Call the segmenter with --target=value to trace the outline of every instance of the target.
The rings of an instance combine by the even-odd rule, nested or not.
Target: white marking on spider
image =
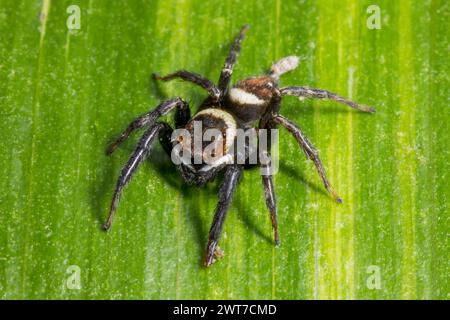
[[[182,157],[179,153],[173,151],[172,156],[172,160],[176,160],[173,162],[176,164],[182,164],[189,168],[192,171],[196,171],[194,167],[191,164],[191,159],[190,155],[188,156],[187,157],[184,153]]]
[[[201,169],[197,170],[200,172],[203,172],[208,171],[213,168],[217,167],[223,164],[232,164],[234,161],[233,155],[232,154],[228,154],[226,155],[221,157],[212,163],[204,165]]]
[[[266,103],[266,101],[259,98],[255,95],[251,93],[245,91],[239,88],[232,88],[229,92],[229,96],[231,100],[235,103],[242,105],[261,105]]]
[[[209,108],[201,111],[197,113],[195,117],[197,117],[200,115],[208,115],[222,120],[225,122],[226,130],[226,140],[224,153],[227,153],[234,141],[236,134],[237,126],[236,121],[231,114],[223,110],[214,108]]]
[[[230,68],[226,68],[222,69],[222,71],[223,73],[232,74],[233,70]]]
[[[272,65],[271,69],[271,73],[272,77],[277,78],[278,78],[283,74],[293,70],[298,67],[299,61],[299,57],[295,56],[290,56],[283,58]]]

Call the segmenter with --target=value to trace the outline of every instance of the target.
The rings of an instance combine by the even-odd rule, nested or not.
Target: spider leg
[[[266,205],[270,212],[275,245],[278,246],[280,245],[280,241],[278,229],[277,210],[276,197],[274,188],[273,183],[273,175],[262,175],[262,179],[263,187],[266,203]]]
[[[373,108],[368,106],[358,104],[348,99],[342,97],[334,93],[325,90],[306,87],[290,86],[289,87],[281,88],[280,92],[282,96],[296,96],[302,98],[330,99],[340,103],[345,104],[357,110],[370,113],[374,113],[377,111]]]
[[[179,117],[183,119],[187,116],[189,118],[190,113],[188,104],[180,98],[175,98],[161,103],[153,110],[139,117],[129,124],[129,125],[121,134],[108,148],[106,152],[108,155],[112,154],[119,145],[129,137],[131,133],[137,129],[141,128],[145,126],[152,126],[160,116],[162,116],[166,114],[175,108],[178,108],[180,116]]]
[[[154,79],[159,80],[165,81],[169,81],[178,78],[195,84],[201,87],[207,91],[213,100],[218,101],[220,97],[220,90],[215,86],[213,82],[206,78],[196,73],[191,72],[184,70],[179,70],[173,73],[164,76],[160,76],[156,74],[153,74]]]
[[[140,164],[146,159],[149,154],[150,149],[156,138],[162,134],[166,135],[173,130],[167,123],[157,123],[150,127],[143,135],[134,151],[122,170],[117,182],[110,208],[108,218],[103,226],[104,230],[108,230],[110,227],[123,189],[128,183]]]
[[[204,263],[206,267],[210,266],[214,261],[214,257],[217,247],[218,242],[226,215],[239,179],[242,174],[243,169],[243,165],[231,165],[227,167],[224,178],[219,193],[219,200],[216,207],[212,225],[210,229],[209,236]]]
[[[245,34],[249,27],[248,25],[244,25],[239,33],[236,37],[231,47],[221,72],[220,77],[218,83],[218,87],[221,92],[225,96],[227,92],[233,70],[234,65],[237,59],[237,57],[241,49],[241,43],[245,35]]]
[[[266,205],[270,213],[275,245],[278,246],[280,245],[280,241],[278,228],[277,209],[276,197],[273,182],[273,176],[266,174],[267,175],[261,174]],[[277,124],[269,119],[265,118],[260,121],[260,127],[266,129],[267,135],[268,135],[267,142],[267,151],[263,151],[266,157],[270,157],[271,143],[271,130],[276,128]],[[278,111],[280,101],[278,98],[274,103],[273,106]],[[262,167],[266,167],[268,164],[261,164]]]
[[[159,134],[159,141],[163,149],[170,158],[171,156],[171,155],[173,147],[171,140],[171,135],[172,137],[173,130],[167,123],[163,122],[161,122],[165,127]]]
[[[175,128],[179,129],[180,128],[185,127],[185,126],[191,118],[190,109],[187,103],[186,104],[186,105],[182,107],[176,109],[175,116],[174,115]]]
[[[338,203],[342,203],[342,199],[338,196],[332,187],[326,176],[324,168],[319,156],[318,152],[296,124],[295,124],[286,118],[280,115],[276,115],[273,119],[276,123],[280,124],[284,127],[295,137],[297,141],[300,145],[307,156],[309,158],[313,161],[315,165],[319,175],[321,178],[327,191],[333,196]]]

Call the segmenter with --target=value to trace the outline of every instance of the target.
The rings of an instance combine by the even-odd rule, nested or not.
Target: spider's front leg
[[[214,257],[218,248],[217,246],[218,242],[226,215],[238,182],[243,170],[243,166],[234,164],[227,167],[219,193],[219,200],[216,207],[212,225],[210,229],[209,236],[204,263],[206,267],[210,266],[214,261]]]
[[[172,130],[168,124],[162,122],[156,123],[157,119],[162,116],[177,108],[177,112],[175,118],[175,122],[177,126],[183,126],[188,120],[190,116],[189,105],[180,98],[175,98],[161,103],[153,110],[141,116],[132,122],[127,128],[108,149],[107,153],[110,154],[124,141],[129,137],[131,133],[137,129],[148,126],[149,128],[143,135],[132,155],[122,170],[119,178],[117,182],[108,217],[104,225],[105,230],[109,229],[123,189],[129,181],[139,165],[147,158],[151,147],[156,137],[159,137],[164,150],[170,155],[171,148],[170,141]]]
[[[111,226],[113,218],[119,202],[123,189],[128,183],[140,164],[148,157],[151,148],[156,138],[160,136],[160,140],[167,141],[171,135],[172,129],[167,123],[161,122],[162,123],[157,123],[149,128],[143,135],[128,161],[122,169],[120,176],[117,182],[107,219],[103,227],[104,230],[108,230]]]
[[[184,119],[189,119],[190,115],[190,112],[188,104],[180,98],[176,98],[169,100],[165,101],[158,105],[155,109],[139,117],[130,123],[128,127],[122,133],[108,148],[106,152],[109,155],[113,153],[117,147],[129,137],[132,132],[136,130],[145,126],[151,126],[155,123],[158,118],[168,113],[175,108],[179,109],[176,115],[176,123],[177,127],[183,121],[188,121]]]
[[[296,139],[299,144],[302,148],[305,153],[314,163],[316,167],[317,171],[323,182],[325,187],[329,193],[333,196],[338,203],[342,203],[342,200],[337,194],[332,187],[326,176],[324,168],[319,156],[318,152],[296,124],[295,124],[286,118],[280,115],[277,115],[272,118],[274,122],[278,123],[287,129]]]

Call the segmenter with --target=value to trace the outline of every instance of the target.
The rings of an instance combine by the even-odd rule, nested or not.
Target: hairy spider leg
[[[175,128],[177,129],[185,127],[185,126],[191,118],[191,111],[188,103],[183,104],[185,105],[176,108],[175,112],[174,119]]]
[[[222,93],[222,97],[226,95],[231,78],[233,70],[233,68],[241,49],[241,44],[249,27],[248,25],[244,25],[239,33],[236,37],[231,47],[221,72],[220,77],[218,83],[218,88]]]
[[[270,213],[271,220],[273,233],[274,237],[274,242],[276,246],[280,246],[280,240],[278,228],[277,210],[277,206],[275,190],[273,182],[273,175],[261,175],[264,194],[267,207]],[[267,156],[271,157],[271,129],[277,128],[277,124],[272,120],[273,114],[277,114],[280,108],[281,102],[281,97],[277,96],[274,97],[270,108],[262,118],[259,123],[259,128],[267,129]],[[265,165],[261,164],[261,167],[265,168]]]
[[[276,123],[280,124],[288,130],[295,138],[305,153],[314,163],[316,167],[318,173],[322,180],[324,185],[327,190],[335,199],[338,203],[342,203],[342,199],[338,196],[332,187],[326,176],[324,168],[319,156],[318,152],[308,139],[303,133],[297,125],[281,115],[276,115],[273,119]]]
[[[234,164],[227,166],[224,176],[224,179],[221,185],[219,193],[219,200],[215,210],[215,214],[213,220],[209,233],[209,238],[206,250],[204,265],[209,267],[214,261],[214,256],[216,252],[218,242],[226,215],[238,182],[243,170],[243,166]]]
[[[213,101],[218,101],[221,95],[220,91],[215,85],[212,81],[196,73],[184,70],[179,70],[165,76],[160,76],[156,74],[153,74],[154,79],[158,80],[167,81],[173,80],[178,78],[195,84],[201,87],[206,90],[209,94]]]
[[[121,134],[107,149],[106,153],[109,155],[113,153],[117,147],[129,137],[131,133],[137,129],[141,128],[145,126],[152,126],[158,118],[166,114],[175,108],[178,108],[179,112],[177,113],[176,120],[176,124],[178,119],[178,124],[182,125],[181,122],[189,120],[190,112],[189,107],[187,103],[178,97],[161,103],[156,108],[132,121],[126,129]]]
[[[330,99],[340,103],[345,104],[349,106],[354,109],[370,113],[374,113],[377,111],[373,108],[368,106],[358,104],[352,101],[342,97],[332,92],[320,89],[306,87],[292,86],[288,86],[290,87],[281,88],[280,92],[282,96],[294,96],[302,98]]]
[[[280,245],[280,241],[278,229],[277,211],[277,207],[276,198],[273,182],[273,175],[262,175],[263,189],[267,208],[269,209],[271,220],[273,232],[275,245],[278,246]]]
[[[271,220],[274,239],[275,246],[280,246],[280,240],[278,228],[277,207],[276,196],[273,181],[273,176],[266,174],[261,176],[266,205],[270,213]],[[268,138],[267,139],[267,157],[271,155],[270,151],[271,149],[271,129],[275,129],[277,126],[276,122],[270,120],[266,121],[260,120],[260,127],[267,129]],[[274,103],[272,110],[278,110],[280,103],[280,99],[277,99]],[[260,164],[263,168],[268,165]]]
[[[150,127],[143,135],[131,156],[123,168],[117,182],[107,219],[103,227],[104,230],[108,230],[111,226],[113,218],[119,202],[122,191],[136,171],[138,167],[148,156],[151,148],[156,138],[162,134],[167,135],[167,133],[173,131],[167,123],[161,122]]]

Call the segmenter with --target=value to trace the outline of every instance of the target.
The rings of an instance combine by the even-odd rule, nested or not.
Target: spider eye
[[[266,85],[267,88],[269,89],[273,89],[273,83],[272,82],[268,82]]]

